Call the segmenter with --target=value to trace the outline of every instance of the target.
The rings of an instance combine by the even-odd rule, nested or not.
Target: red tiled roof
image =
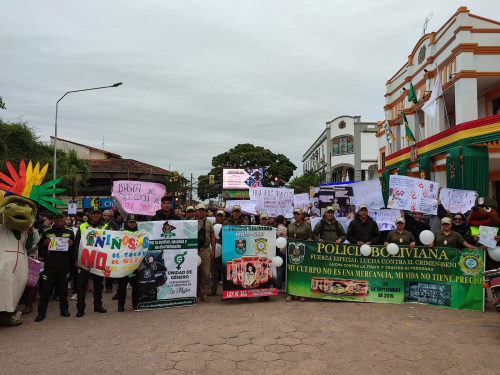
[[[91,173],[117,173],[146,174],[159,175],[166,176],[169,172],[167,170],[131,159],[90,159],[89,161],[91,168]]]
[[[107,157],[116,158],[121,159],[122,157],[121,155],[113,153],[103,150],[99,149],[89,146],[71,141],[59,138],[56,138],[60,141],[62,141],[80,146],[85,147],[85,148],[101,152],[106,154]],[[51,136],[49,137],[52,139],[55,137]]]

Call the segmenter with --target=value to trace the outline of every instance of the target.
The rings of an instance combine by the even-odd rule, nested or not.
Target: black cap
[[[128,221],[131,222],[135,222],[137,221],[136,216],[135,214],[130,214],[128,217]]]
[[[101,213],[100,209],[98,208],[100,207],[95,206],[93,207],[92,208],[90,212],[91,214],[95,212]]]

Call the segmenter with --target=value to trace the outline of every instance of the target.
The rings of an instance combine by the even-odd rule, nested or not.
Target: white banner
[[[257,215],[256,206],[257,202],[254,200],[227,200],[226,202],[225,211],[227,212],[231,212],[234,205],[238,205],[242,208],[241,209],[242,214],[255,215]]]
[[[441,202],[446,210],[448,210],[453,213],[459,213],[457,212],[465,213],[473,207],[475,203],[475,191],[444,188],[443,188],[440,193]]]
[[[266,213],[271,217],[277,217],[278,215],[282,215],[286,218],[293,218],[293,206],[292,206],[294,195],[294,189],[260,187],[262,188],[249,188],[249,194],[250,200],[254,200],[257,201],[256,208],[260,213]]]
[[[379,178],[378,179],[370,180],[351,184],[352,189],[355,200],[357,206],[361,204],[365,204],[369,210],[374,209],[384,208],[385,206],[382,194],[382,191]]]
[[[128,275],[134,272],[142,261],[148,250],[148,241],[142,238],[139,233],[134,233],[96,229],[89,226],[84,229],[79,246],[79,253],[78,260],[79,266],[84,268],[95,275],[116,278],[120,278]]]
[[[419,212],[436,215],[437,213],[437,197],[439,186],[437,182],[396,175],[390,175],[390,182],[388,208]]]
[[[399,217],[401,217],[401,213],[400,210],[393,210],[387,209],[383,210],[375,209],[370,209],[368,215],[375,221],[376,221],[380,231],[396,230],[395,220]]]

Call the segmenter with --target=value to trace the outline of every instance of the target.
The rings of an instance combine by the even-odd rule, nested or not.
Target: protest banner
[[[164,185],[157,183],[138,181],[129,181],[119,180],[121,181],[114,181],[112,195],[114,198],[118,209],[126,220],[127,214],[136,214],[150,216],[154,216],[157,210],[161,209],[161,199],[165,194],[166,189]]]
[[[138,233],[111,231],[101,229],[97,229],[87,226],[82,233],[79,248],[78,262],[80,267],[87,269],[91,273],[100,276],[119,278],[126,276],[134,272],[138,268],[148,249],[148,241]]]
[[[436,215],[437,213],[437,197],[439,186],[436,182],[397,175],[390,175],[390,183],[388,208],[419,212]]]
[[[378,227],[380,231],[396,230],[395,220],[401,216],[400,210],[392,210],[388,209],[384,210],[373,209],[369,209],[368,215],[377,222]]]
[[[257,203],[257,201],[253,200],[228,200],[226,201],[225,210],[227,212],[231,212],[234,205],[239,205],[241,209],[242,214],[257,215],[256,207]]]
[[[197,279],[198,239],[198,220],[177,221],[171,220],[169,221],[139,222],[138,229],[144,236],[144,241],[149,243],[148,251],[141,263],[134,277],[138,277],[138,303],[136,311],[158,309],[192,305],[196,305]]]
[[[250,188],[249,191],[250,200],[254,200],[257,201],[256,208],[260,213],[266,213],[271,217],[277,217],[278,215],[282,215],[286,218],[293,218],[293,205],[292,207],[294,191],[293,189],[277,188],[270,188],[262,187],[260,188]]]
[[[305,193],[301,194],[294,194],[294,208],[300,208],[304,211],[306,211],[308,207],[309,203],[309,195],[308,193]]]
[[[276,228],[265,226],[226,226],[222,228],[222,258],[224,279],[223,286],[223,298],[256,297],[277,294],[276,281],[276,277],[273,273],[272,259],[276,254]]]
[[[475,191],[455,189],[443,188],[440,193],[441,202],[446,210],[448,210],[453,213],[457,213],[459,212],[464,213],[470,210],[474,206],[476,197],[475,196],[476,192]]]
[[[483,311],[483,282],[481,274],[484,268],[484,250],[478,250],[419,247],[412,249],[400,246],[398,255],[390,255],[384,246],[371,246],[372,253],[369,257],[361,255],[360,246],[354,245],[288,240],[287,293],[298,296],[325,299],[330,299],[360,302],[391,303],[399,304],[407,302],[415,302],[460,309]]]
[[[383,201],[382,191],[379,179],[370,180],[356,183],[350,185],[352,189],[354,198],[356,202],[356,205],[364,204],[367,206],[368,210],[375,209],[385,208],[384,199]]]

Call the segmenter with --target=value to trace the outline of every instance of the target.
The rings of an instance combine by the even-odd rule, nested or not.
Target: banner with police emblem
[[[276,253],[276,228],[265,226],[226,226],[222,228],[222,257],[224,281],[223,284],[223,298],[258,297],[277,294],[276,279],[276,269],[272,264],[272,259]]]
[[[148,310],[191,305],[196,305],[197,279],[197,268],[198,252],[197,248],[198,234],[198,224],[197,220],[181,221],[170,221],[142,222],[138,223],[139,232],[144,233],[144,239],[149,245],[149,250],[140,265],[134,277],[138,277],[138,294],[136,310]]]

